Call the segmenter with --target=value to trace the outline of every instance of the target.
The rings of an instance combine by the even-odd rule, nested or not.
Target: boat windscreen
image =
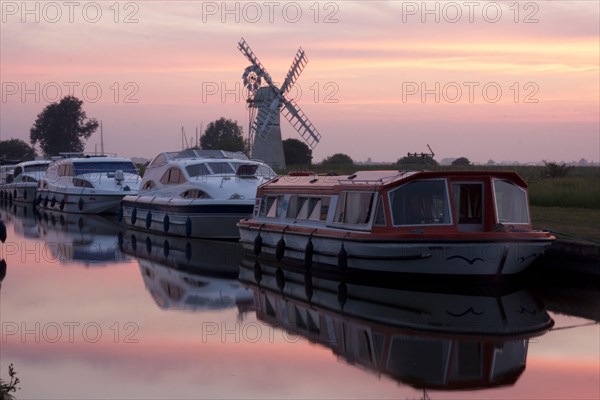
[[[258,165],[252,164],[240,164],[237,168],[236,175],[241,176],[253,176],[255,175],[258,168]]]
[[[126,173],[137,174],[136,168],[132,162],[120,161],[113,162],[79,162],[73,163],[74,167],[74,174],[77,175],[95,173],[105,173],[114,172],[118,170],[121,170]]]
[[[235,172],[233,168],[229,163],[225,162],[207,162],[208,165],[214,174],[232,174]]]
[[[32,165],[26,166],[25,165],[24,170],[26,173],[35,172],[43,172],[47,170],[48,166],[48,164],[34,164],[36,165]]]

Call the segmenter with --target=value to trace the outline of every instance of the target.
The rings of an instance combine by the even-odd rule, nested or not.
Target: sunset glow
[[[46,105],[69,93],[82,98],[88,115],[103,121],[106,148],[125,156],[153,157],[159,150],[181,148],[181,127],[190,139],[197,129],[222,116],[237,120],[247,134],[248,118],[241,76],[248,63],[235,47],[243,36],[276,81],[283,81],[297,48],[301,45],[310,60],[291,93],[324,138],[314,151],[315,162],[340,151],[357,160],[394,161],[409,151],[421,151],[430,143],[439,158],[466,156],[475,162],[498,161],[537,162],[541,160],[578,161],[600,161],[599,109],[599,6],[597,2],[407,2],[273,2],[130,2],[100,3],[100,12],[85,1],[72,9],[58,2],[56,9],[40,3],[3,2],[0,46],[2,91],[0,139],[19,138],[27,141],[35,117]],[[283,138],[298,136],[287,122],[282,122]],[[99,140],[99,134],[88,140],[87,149],[93,151]],[[362,141],[360,147],[350,144],[349,137]]]

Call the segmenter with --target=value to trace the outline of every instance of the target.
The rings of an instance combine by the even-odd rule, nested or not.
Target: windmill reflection
[[[525,368],[529,339],[545,333],[554,323],[541,304],[525,289],[498,288],[494,291],[478,293],[473,291],[447,290],[407,287],[394,283],[394,287],[370,286],[333,280],[294,272],[283,265],[262,265],[249,255],[242,261],[239,278],[253,290],[257,319],[330,348],[340,359],[348,363],[422,389],[456,390],[473,389],[512,384],[517,380]]]

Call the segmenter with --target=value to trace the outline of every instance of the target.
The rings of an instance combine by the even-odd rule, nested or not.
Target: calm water
[[[35,216],[31,209],[0,209],[9,237],[1,247],[7,273],[0,286],[1,376],[6,380],[8,363],[13,363],[21,382],[17,398],[36,399],[341,398],[461,399],[465,398],[534,399],[598,399],[600,395],[600,329],[597,323],[600,300],[597,289],[568,285],[498,288],[494,290],[447,290],[409,287],[374,287],[304,275],[282,266],[257,264],[234,243],[174,239],[123,230],[115,220],[59,214]]]

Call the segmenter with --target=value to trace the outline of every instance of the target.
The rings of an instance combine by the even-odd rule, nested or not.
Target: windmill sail
[[[239,51],[253,64],[247,68],[243,76],[245,87],[249,89],[250,95],[248,103],[252,120],[249,134],[250,138],[254,138],[252,150],[252,157],[264,159],[269,165],[285,168],[285,162],[280,126],[280,114],[281,112],[312,150],[322,137],[299,107],[293,100],[286,98],[286,95],[294,85],[308,62],[307,58],[303,49],[299,47],[281,89],[275,84],[269,74],[258,59],[245,40],[242,37],[238,44]],[[260,87],[260,78],[264,79],[268,86]],[[253,113],[254,108],[257,112]]]
[[[238,48],[247,59],[260,70],[262,76],[269,85],[274,89],[279,90],[276,86],[268,73],[256,56],[250,48],[246,41],[242,38],[238,44]]]
[[[281,89],[281,93],[285,94],[289,91],[296,81],[301,73],[308,62],[308,58],[306,57],[303,49],[299,48],[292,64],[284,82]]]
[[[313,125],[295,102],[296,101],[284,99],[284,107],[281,112],[284,116],[297,131],[312,150],[317,145],[320,140],[321,136]]]

